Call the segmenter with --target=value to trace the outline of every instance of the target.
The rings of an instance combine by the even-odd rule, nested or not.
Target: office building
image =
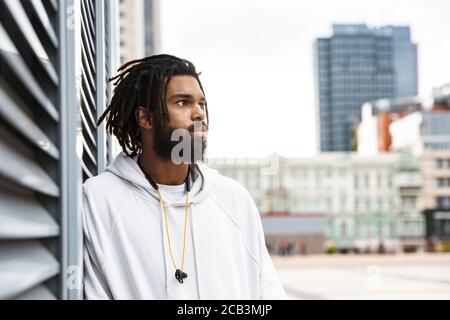
[[[355,137],[356,124],[361,120],[361,106],[364,102],[384,98],[399,98],[417,95],[417,46],[411,42],[409,27],[397,27],[391,26],[376,28],[369,28],[365,25],[334,25],[332,37],[317,39],[315,43],[316,111],[317,146],[319,151],[347,151],[356,150]]]
[[[254,200],[263,218],[264,225],[270,233],[266,235],[266,241],[271,242],[276,229],[278,236],[278,243],[288,239],[304,240],[308,237],[312,240],[311,233],[322,234],[324,238],[316,237],[315,247],[319,247],[316,241],[331,240],[340,252],[357,251],[376,252],[381,243],[387,250],[398,252],[404,250],[416,250],[423,247],[424,231],[423,218],[420,211],[421,205],[419,197],[421,181],[419,160],[415,156],[408,153],[382,154],[370,157],[361,157],[354,153],[323,153],[311,158],[289,158],[277,157],[277,161],[262,159],[210,159],[208,163],[225,175],[234,178],[247,188]],[[292,223],[274,221],[275,227],[270,226],[270,217],[290,217]],[[295,226],[311,226],[310,231]]]

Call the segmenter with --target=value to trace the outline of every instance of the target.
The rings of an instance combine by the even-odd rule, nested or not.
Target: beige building
[[[450,209],[450,150],[427,150],[422,156],[422,166],[423,185],[422,198],[424,209],[430,209],[439,208]]]
[[[316,214],[316,219],[324,218],[323,233],[327,239],[332,240],[339,251],[376,251],[381,243],[390,251],[412,250],[422,247],[424,232],[423,218],[420,212],[421,205],[419,197],[421,181],[419,160],[409,153],[388,154],[366,157],[362,157],[355,153],[324,153],[311,158],[285,158],[274,155],[266,159],[210,159],[207,163],[225,175],[234,178],[247,188],[254,199],[264,220],[269,216],[303,217]],[[320,229],[312,226],[312,220],[304,220],[311,228],[299,229],[297,235],[304,236],[313,233],[307,230],[319,230],[314,234],[320,234]],[[291,226],[287,224],[276,227],[279,241],[281,235],[293,234],[283,229]],[[265,226],[271,230],[268,220]]]
[[[385,153],[410,152],[420,160],[420,171],[421,175],[420,198],[421,206],[426,222],[426,237],[429,244],[436,243],[442,240],[450,239],[450,83],[434,90],[432,96],[424,98],[415,97],[401,100],[397,99],[383,100],[366,103],[363,107],[363,117],[358,129],[358,153],[363,156]],[[380,115],[389,119],[380,125]],[[387,148],[379,148],[382,143]]]
[[[160,9],[159,0],[120,0],[120,32],[121,62],[131,61],[129,60],[137,59],[160,52]]]
[[[421,164],[422,184],[421,193],[423,209],[450,209],[450,111],[437,111],[435,112],[415,112],[391,124],[392,146],[392,151],[405,150],[409,150],[421,158]]]
[[[144,0],[120,0],[119,13],[120,11],[120,49],[121,63],[143,57],[145,52],[145,39],[144,8]]]

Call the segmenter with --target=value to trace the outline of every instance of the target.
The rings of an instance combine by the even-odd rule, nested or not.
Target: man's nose
[[[202,104],[198,103],[197,103],[194,108],[194,110],[192,113],[192,120],[198,120],[203,121],[206,117],[206,112],[202,106]]]

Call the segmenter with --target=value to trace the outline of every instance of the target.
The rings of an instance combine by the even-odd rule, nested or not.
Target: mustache
[[[187,130],[189,133],[193,133],[198,129],[202,131],[208,131],[209,127],[207,123],[203,121],[202,120],[201,124],[194,122],[194,123],[186,128],[183,129]],[[155,129],[162,130],[166,130],[170,134],[174,131],[182,128],[179,128],[173,127],[167,124],[160,126],[159,125],[155,126]]]
[[[199,129],[203,131],[208,131],[208,125],[206,123],[202,121],[200,126],[199,123],[194,123],[185,130],[188,130],[190,133],[194,133],[196,129]]]

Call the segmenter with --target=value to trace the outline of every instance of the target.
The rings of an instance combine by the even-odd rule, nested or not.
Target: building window
[[[346,238],[347,236],[347,226],[345,222],[344,221],[341,225],[341,238]]]
[[[440,187],[450,187],[450,178],[438,178],[437,181],[437,186]]]
[[[370,210],[370,201],[368,197],[365,201],[365,209],[368,213]]]
[[[377,187],[381,188],[382,186],[382,179],[381,175],[377,175]]]
[[[402,205],[402,210],[405,211],[411,211],[416,209],[417,205],[417,197],[415,196],[403,196],[401,197]]]
[[[365,181],[365,187],[368,188],[370,187],[370,178],[368,174],[367,173],[364,177]]]
[[[345,196],[341,196],[340,201],[340,207],[341,211],[345,211],[347,206],[346,203],[346,198]]]
[[[443,196],[441,197],[437,197],[437,204],[438,208],[443,209],[450,209],[450,196]]]
[[[387,181],[388,186],[390,189],[393,185],[392,177],[390,176],[388,176]]]
[[[437,168],[446,169],[450,168],[450,159],[436,159],[436,164]]]

